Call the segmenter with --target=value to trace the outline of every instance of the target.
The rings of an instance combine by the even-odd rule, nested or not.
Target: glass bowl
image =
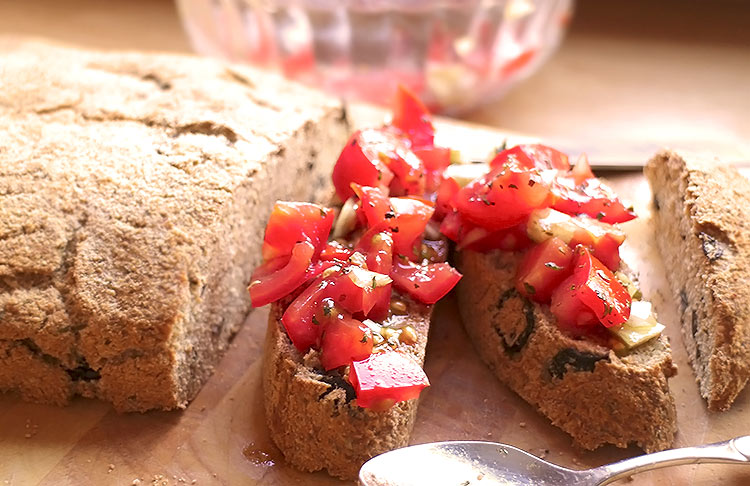
[[[200,53],[279,70],[288,77],[342,96],[383,104],[389,103],[397,85],[401,82],[418,94],[432,111],[453,114],[465,111],[497,98],[540,66],[558,45],[572,12],[572,0],[177,0],[183,23],[194,47]]]

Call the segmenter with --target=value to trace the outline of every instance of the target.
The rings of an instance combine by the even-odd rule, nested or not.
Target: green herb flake
[[[527,282],[524,282],[524,287],[527,293],[527,294],[532,295],[536,293],[535,287]]]
[[[368,341],[368,339],[367,334],[363,334],[363,336],[361,340],[359,341],[362,343],[367,343]]]
[[[562,267],[553,262],[546,262],[544,265],[548,268],[555,270],[562,270]]]
[[[312,320],[313,324],[316,325],[320,325],[320,323],[315,315],[314,317],[313,315]]]
[[[518,186],[514,184],[509,184],[509,186],[507,187],[514,189],[518,189]]]

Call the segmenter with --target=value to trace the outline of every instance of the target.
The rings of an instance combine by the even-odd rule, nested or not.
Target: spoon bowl
[[[391,451],[374,458],[365,463],[360,471],[359,482],[361,486],[419,486],[427,484],[434,486],[567,486],[571,485],[600,486],[636,473],[673,465],[703,463],[750,463],[750,435],[714,444],[670,450],[639,456],[589,470],[573,470],[556,465],[510,445],[480,441],[456,441],[421,444]]]

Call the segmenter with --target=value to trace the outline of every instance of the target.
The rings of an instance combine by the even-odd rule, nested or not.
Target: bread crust
[[[698,157],[684,158],[675,152],[664,150],[655,155],[648,163],[644,171],[654,194],[654,217],[657,227],[657,242],[666,267],[672,270],[667,274],[674,299],[680,311],[682,335],[702,396],[706,399],[708,408],[715,411],[727,411],[750,377],[750,230],[750,182],[735,169]]]
[[[638,347],[625,356],[619,356],[610,349],[590,341],[573,339],[560,331],[548,309],[523,298],[514,288],[514,277],[521,254],[498,251],[484,253],[462,251],[456,255],[455,264],[464,275],[457,288],[457,298],[463,323],[479,355],[500,380],[573,438],[575,445],[591,450],[608,443],[622,448],[634,443],[649,452],[665,449],[672,445],[676,429],[676,408],[666,380],[677,372],[672,362],[669,344],[664,336]]]
[[[355,479],[362,464],[375,455],[407,445],[413,428],[419,399],[415,399],[398,403],[387,411],[377,412],[357,406],[353,390],[341,375],[323,372],[315,350],[311,350],[304,356],[292,345],[280,321],[283,310],[282,304],[275,303],[271,305],[266,336],[262,377],[266,422],[272,439],[290,464],[304,471],[327,470],[329,474],[346,480]],[[423,364],[432,307],[411,303],[406,317],[416,331],[418,338],[416,345],[401,346],[400,350],[410,353],[419,363]]]
[[[205,382],[251,308],[246,289],[251,271],[259,263],[264,224],[276,198],[314,200],[327,196],[332,166],[349,130],[340,102],[272,75],[248,68],[197,57],[85,51],[29,42],[7,43],[0,37],[0,139],[3,145],[0,151],[0,391],[16,391],[26,400],[64,404],[77,394],[109,401],[120,411],[183,408]]]

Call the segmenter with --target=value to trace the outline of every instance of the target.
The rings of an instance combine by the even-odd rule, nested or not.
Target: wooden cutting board
[[[79,398],[65,409],[24,403],[9,395],[0,395],[0,486],[109,484],[140,485],[292,485],[309,486],[344,484],[322,473],[306,474],[290,469],[268,438],[264,422],[260,384],[260,365],[267,313],[265,309],[254,311],[209,382],[185,411],[122,415],[114,412],[107,404]],[[433,385],[423,394],[412,442],[467,439],[498,441],[511,444],[570,468],[588,468],[641,453],[636,449],[620,450],[610,446],[591,453],[572,449],[568,436],[555,428],[497,380],[478,359],[462,327],[452,298],[438,304],[427,350],[426,371]],[[653,301],[670,338],[680,374],[669,382],[676,399],[679,429],[676,446],[696,445],[750,433],[750,393],[743,392],[729,413],[709,413],[699,395],[680,336],[675,302],[671,299],[660,258],[654,246],[649,206],[650,191],[643,177],[636,172],[610,178],[618,193],[634,202],[640,218],[624,225],[629,236],[623,255],[640,271],[643,293]],[[631,485],[726,485],[750,485],[750,467],[702,465],[680,467],[636,475]],[[443,121],[439,127],[439,142],[461,149],[466,158],[483,158],[506,138],[512,143],[526,139],[518,135]],[[355,119],[368,124],[383,117],[381,111],[355,110]]]

